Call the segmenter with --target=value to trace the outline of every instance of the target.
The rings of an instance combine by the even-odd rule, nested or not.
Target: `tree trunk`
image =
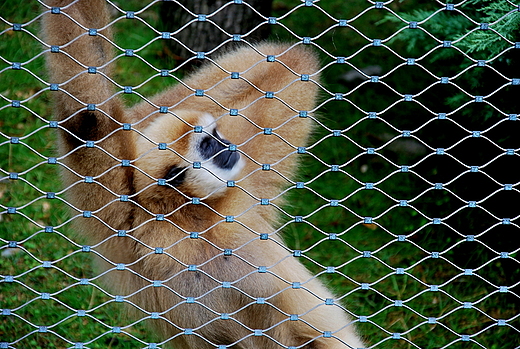
[[[272,0],[244,0],[242,4],[231,3],[225,6],[229,0],[180,0],[176,2],[165,1],[162,5],[160,14],[164,27],[164,31],[172,32],[172,40],[168,41],[168,46],[177,60],[184,60],[197,56],[198,52],[210,52],[227,40],[224,46],[229,47],[241,42],[256,42],[268,38],[270,27],[262,16],[269,17],[272,5]],[[250,8],[255,8],[256,12]]]

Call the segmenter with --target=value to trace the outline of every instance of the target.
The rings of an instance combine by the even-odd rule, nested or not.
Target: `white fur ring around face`
[[[215,118],[208,113],[185,110],[176,110],[171,114],[163,115],[154,120],[143,132],[146,137],[139,137],[137,143],[141,159],[136,165],[147,170],[148,175],[156,180],[172,173],[176,175],[173,180],[167,179],[171,185],[178,186],[181,191],[185,190],[187,194],[202,197],[220,194],[225,191],[227,181],[236,179],[244,167],[244,160],[237,149],[230,149],[231,143],[217,130]],[[157,144],[165,144],[168,149],[167,151],[157,149]],[[201,126],[201,130],[194,132],[195,126]]]
[[[200,191],[200,196],[204,196],[223,192],[226,187],[225,182],[236,179],[244,166],[244,161],[238,150],[229,150],[230,142],[225,139],[216,128],[215,120],[209,113],[204,113],[199,120],[199,124],[203,126],[203,132],[199,133],[194,133],[190,142],[190,146],[186,158],[191,162],[201,162],[201,169],[190,168],[187,173],[186,178],[187,183]],[[207,146],[208,143],[212,145]]]

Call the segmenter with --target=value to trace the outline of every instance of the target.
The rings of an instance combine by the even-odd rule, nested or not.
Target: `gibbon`
[[[298,151],[305,145],[312,128],[311,111],[315,108],[319,86],[319,62],[312,52],[299,46],[266,43],[234,49],[213,60],[175,86],[130,108],[125,107],[120,94],[135,92],[111,79],[114,59],[109,9],[103,0],[47,1],[48,10],[42,21],[43,37],[48,48],[46,56],[55,115],[60,131],[59,146],[68,201],[75,212],[75,229],[89,244],[87,249],[99,256],[99,267],[112,294],[129,305],[134,319],[149,322],[151,331],[166,344],[178,348],[313,348],[363,348],[363,342],[356,333],[353,322],[327,289],[307,271],[277,234],[277,209],[284,186],[290,183],[297,164]]]

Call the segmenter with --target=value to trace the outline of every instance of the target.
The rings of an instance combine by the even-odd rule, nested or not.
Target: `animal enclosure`
[[[281,348],[325,348],[315,343],[334,341],[351,348],[340,333],[355,326],[367,348],[520,348],[520,273],[518,233],[520,186],[519,128],[520,100],[520,4],[507,0],[468,0],[459,2],[306,0],[275,0],[267,13],[245,0],[217,1],[204,10],[187,1],[111,1],[109,22],[97,28],[77,26],[81,38],[105,37],[104,28],[114,32],[105,42],[115,55],[98,66],[86,64],[69,78],[105,76],[105,67],[113,94],[99,102],[84,102],[84,95],[68,94],[81,108],[59,120],[55,95],[66,90],[68,81],[54,81],[45,62],[47,56],[67,51],[73,44],[55,44],[42,34],[41,19],[68,14],[68,8],[32,1],[20,2],[6,0],[0,6],[0,348],[168,348],[174,341],[195,338],[208,348],[249,348],[258,338]],[[210,161],[228,150],[250,161],[247,174],[232,179],[211,175],[219,180],[208,195],[183,194],[182,208],[203,207],[212,211],[216,223],[199,230],[187,229],[173,218],[181,209],[159,211],[140,199],[144,191],[173,186],[187,170],[174,172],[173,181],[152,174],[146,154],[127,159],[106,151],[102,140],[118,138],[124,132],[154,141],[150,149],[177,153],[182,139],[192,134],[210,134],[223,147],[203,161],[184,159],[191,169],[208,171]],[[127,107],[141,103],[151,109],[142,119],[124,123],[107,112],[116,127],[99,139],[81,137],[66,122],[82,112],[92,112],[119,99]],[[172,142],[156,141],[142,129],[156,117],[187,120],[177,108],[190,99],[197,106],[218,105],[220,113],[212,112],[219,134],[196,124]],[[222,55],[244,47],[254,51],[260,38],[282,43],[289,54],[316,56],[320,67],[295,68],[282,52],[259,52],[254,64],[235,70],[223,64]],[[191,294],[170,275],[154,278],[140,272],[139,262],[156,257],[177,261],[176,276],[197,275],[211,279],[212,286],[201,294]],[[151,180],[133,194],[115,191],[106,173],[131,168]],[[131,206],[148,217],[131,228],[121,228],[106,218],[103,209],[114,203]],[[247,111],[273,100],[291,110],[282,124],[262,125]],[[234,280],[219,278],[204,269],[234,255],[248,266],[247,273]],[[258,95],[243,106],[240,98],[221,104],[220,87],[236,81],[249,83]],[[90,189],[106,188],[111,197],[105,207],[89,210],[69,198],[81,186],[88,202]],[[339,328],[317,328],[306,316],[321,309],[333,309],[349,315],[351,321],[335,325]],[[177,242],[151,245],[145,232],[165,222],[184,234]],[[239,190],[249,203],[236,213],[212,204],[212,196],[232,190]],[[144,255],[127,263],[114,260],[107,249],[124,240],[141,246]],[[92,148],[104,152],[114,162],[100,175],[102,164],[85,162],[79,173],[70,160]],[[313,305],[301,313],[287,312],[278,298],[304,290],[311,296]],[[292,343],[280,341],[276,329],[300,323],[313,329],[313,337]],[[291,82],[276,86],[282,74],[255,80],[250,77],[257,67],[278,62],[291,75]],[[236,293],[244,304],[241,308],[215,309],[205,300],[228,289]],[[209,259],[188,263],[173,252],[195,244],[219,252]],[[273,148],[288,149],[282,157],[270,162],[256,161],[254,142],[267,139]],[[265,307],[277,315],[269,328],[251,327],[242,314]],[[223,245],[212,243],[211,232],[238,226],[248,239]],[[267,265],[241,254],[247,247],[264,245],[282,256]],[[157,106],[154,96],[170,87],[184,85],[188,91],[181,101]],[[230,32],[222,19],[227,11],[239,13],[243,10],[251,17],[246,29]],[[207,313],[199,324],[172,320],[168,313],[199,307]],[[244,288],[247,279],[278,281],[284,286],[276,292],[264,294]],[[221,33],[223,42],[193,49],[188,38],[209,30]],[[218,323],[240,328],[240,338],[217,341],[207,330]],[[174,294],[176,301],[159,310],[141,302],[138,296],[151,294]],[[111,232],[94,244],[76,229],[81,220]],[[115,290],[106,285],[123,273],[131,273],[141,284],[136,290]],[[303,264],[313,276],[290,281],[280,270],[293,261]],[[223,140],[237,132],[224,120],[243,120],[252,134],[234,144]],[[301,104],[295,100],[295,85],[317,88],[317,104],[309,109],[294,108],[315,98],[306,91]],[[249,217],[268,210],[278,217],[272,231],[262,229]],[[208,66],[222,73],[222,80],[210,83],[189,78]],[[255,178],[280,181],[282,189],[262,192],[262,185],[250,186]],[[161,12],[172,3],[185,22],[170,24]],[[160,335],[149,329],[160,322],[176,330],[174,335]],[[305,126],[313,129],[307,144],[293,141]],[[75,148],[62,151],[59,132],[73,138]],[[287,175],[283,161],[298,161],[296,175]],[[325,296],[311,287],[319,280],[334,294]],[[189,255],[198,256],[198,250],[188,250]],[[236,61],[247,61],[244,52]],[[74,179],[63,185],[62,177]]]

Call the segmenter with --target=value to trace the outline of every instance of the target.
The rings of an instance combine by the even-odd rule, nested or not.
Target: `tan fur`
[[[300,74],[311,74],[312,80],[317,81],[318,63],[313,53],[299,47],[268,43],[227,53],[172,88],[129,109],[125,109],[110,78],[110,61],[113,56],[108,11],[103,0],[81,0],[69,6],[69,1],[48,1],[48,6],[61,6],[61,14],[45,14],[43,21],[43,34],[48,45],[60,45],[60,52],[47,54],[50,83],[60,83],[60,91],[55,92],[56,117],[62,129],[60,152],[66,154],[63,175],[70,201],[79,215],[91,210],[93,217],[75,219],[79,231],[108,260],[102,268],[113,269],[106,275],[111,289],[140,308],[135,314],[139,319],[158,313],[160,318],[150,321],[158,336],[163,340],[172,337],[171,343],[178,348],[215,348],[220,344],[235,348],[281,348],[285,346],[304,346],[308,348],[334,348],[363,347],[351,321],[338,305],[325,305],[325,300],[334,296],[300,264],[274,232],[277,218],[275,205],[259,205],[259,199],[275,199],[295,170],[297,147],[305,145],[312,126],[312,119],[298,117],[299,110],[312,111],[316,104],[317,86],[313,81],[301,81]],[[221,178],[212,170],[210,161],[201,161],[202,169],[196,169],[191,165],[198,160],[193,150],[202,135],[193,131],[199,124],[207,133],[216,127],[223,136],[237,146],[241,154],[241,163],[234,178]],[[177,188],[157,184],[172,165],[186,167],[186,180]],[[125,264],[126,271],[114,271],[117,262]],[[88,28],[100,29],[95,37],[87,34]],[[275,92],[275,99],[265,99],[265,91]],[[266,62],[266,54],[276,56],[276,62]],[[84,176],[94,176],[94,183],[84,183]],[[86,73],[89,66],[97,67],[97,74]],[[196,89],[204,89],[204,97],[193,95]],[[96,142],[95,148],[84,147],[87,140]],[[132,131],[122,129],[123,123],[132,123]],[[271,171],[262,171],[261,164],[271,164]],[[265,127],[274,129],[272,135],[262,134]],[[231,72],[240,72],[240,79],[231,79]],[[87,111],[87,104],[96,104],[96,111]],[[239,110],[239,116],[230,116],[230,108]],[[323,338],[323,331],[332,331],[332,338]],[[121,167],[122,160],[131,160],[131,166]],[[168,114],[158,113],[161,106],[168,107]],[[228,187],[226,180],[235,180],[236,187]],[[260,232],[269,234],[269,240],[260,239]],[[182,334],[185,328],[193,329],[193,335]],[[159,150],[159,143],[167,143],[167,149]],[[192,204],[193,197],[200,198],[201,204]],[[290,320],[290,315],[298,315],[298,321]],[[128,195],[128,201],[121,201],[121,195]],[[228,216],[234,216],[233,222],[225,222]],[[160,287],[153,287],[153,281],[162,283]],[[118,231],[126,231],[126,236],[118,236]],[[189,233],[198,233],[198,238],[191,238]],[[157,220],[158,213],[164,215],[164,220]],[[221,319],[223,313],[229,314],[229,319]],[[262,336],[255,335],[255,330],[261,330]]]

